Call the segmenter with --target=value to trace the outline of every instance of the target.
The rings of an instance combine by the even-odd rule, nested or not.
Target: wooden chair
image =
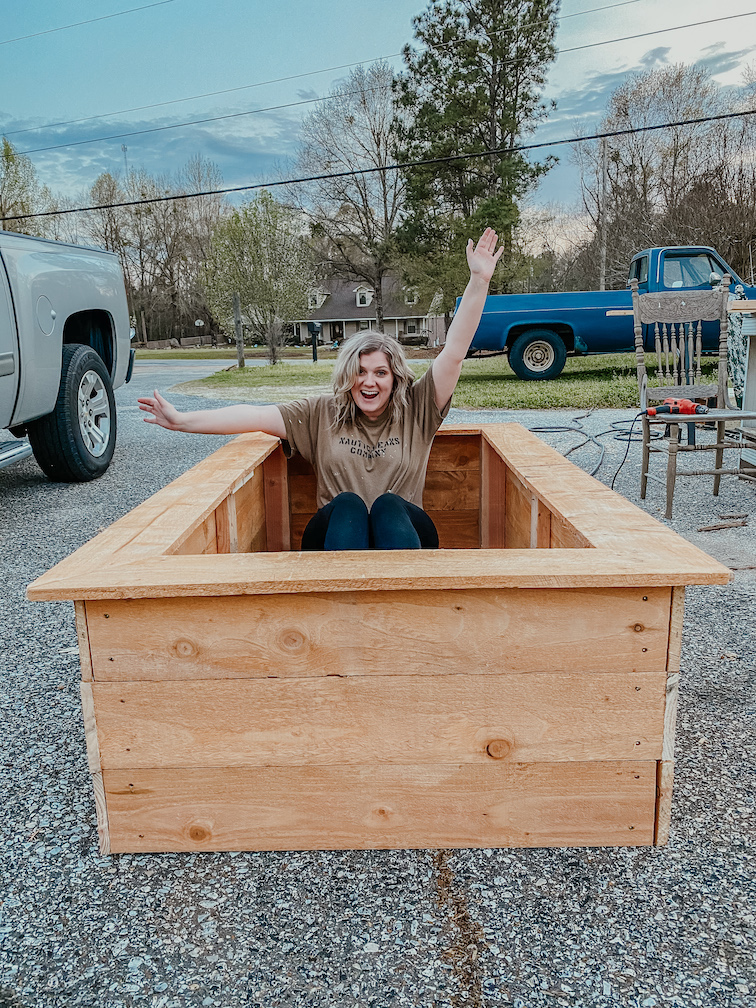
[[[666,517],[671,518],[676,477],[714,475],[713,495],[718,495],[721,475],[756,474],[756,469],[723,468],[725,448],[742,448],[742,436],[738,430],[732,440],[726,440],[726,422],[756,418],[756,413],[745,413],[733,405],[728,396],[727,331],[727,312],[730,276],[724,275],[720,286],[710,291],[675,291],[639,294],[637,280],[631,280],[637,372],[642,412],[642,443],[641,499],[645,499],[648,479],[659,479],[648,472],[651,453],[667,453],[666,482]],[[719,324],[719,348],[716,382],[705,384],[701,376],[702,322],[714,322]],[[715,400],[717,405],[707,413],[691,415],[663,414],[650,417],[644,411],[650,406],[672,397],[704,402]],[[706,452],[715,451],[714,468],[677,471],[677,455],[682,452]],[[644,327],[652,327],[657,364],[656,380],[665,384],[650,387],[645,363]],[[716,436],[713,442],[698,444],[695,437],[696,425],[716,424]],[[662,426],[668,437],[651,440],[651,430]],[[680,444],[680,428],[683,423],[688,427],[688,444]]]

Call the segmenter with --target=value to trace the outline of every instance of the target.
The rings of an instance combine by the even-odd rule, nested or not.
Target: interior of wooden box
[[[507,548],[511,549],[586,548],[592,546],[576,528],[550,509],[545,502],[535,495],[478,432],[441,432],[436,437],[430,454],[423,503],[438,529],[441,549]],[[239,486],[233,488],[226,499],[171,550],[175,555],[299,550],[303,531],[316,510],[316,481],[312,466],[299,455],[286,461],[281,446]]]

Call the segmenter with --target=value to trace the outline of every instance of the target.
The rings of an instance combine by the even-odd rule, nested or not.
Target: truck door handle
[[[15,360],[13,352],[6,352],[4,353],[0,353],[0,377],[10,375],[15,372]]]

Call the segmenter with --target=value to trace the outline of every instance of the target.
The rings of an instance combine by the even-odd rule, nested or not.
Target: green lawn
[[[503,357],[466,361],[452,402],[455,407],[471,409],[503,408],[508,409],[550,409],[633,408],[639,405],[634,354],[621,354],[568,358],[563,374],[558,379],[549,381],[522,381],[515,376]],[[214,390],[237,391],[244,399],[255,399],[255,389],[261,389],[261,397],[270,402],[270,390],[276,390],[294,398],[299,394],[297,388],[328,385],[332,364],[327,362],[322,364],[280,364],[275,367],[260,367],[222,372],[191,384],[195,390],[206,389],[211,396]],[[716,368],[716,358],[707,358],[703,368],[707,374]],[[411,362],[412,369],[419,377],[428,365]],[[652,358],[648,354],[647,364],[652,370]]]
[[[215,349],[210,346],[194,347],[175,349],[152,349],[136,348],[136,360],[195,360],[199,359],[236,361],[237,355],[235,347],[226,346]],[[279,351],[280,357],[291,358],[311,358],[311,351],[307,348],[287,347]],[[245,348],[245,359],[267,359],[268,353],[264,347]],[[318,352],[319,359],[335,359],[337,352],[319,347]]]

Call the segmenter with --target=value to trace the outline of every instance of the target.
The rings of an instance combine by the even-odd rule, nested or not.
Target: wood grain
[[[238,548],[241,553],[255,553],[260,552],[259,546],[262,532],[262,541],[266,542],[265,521],[265,505],[264,470],[261,466],[234,492],[237,521],[237,530]]]
[[[451,590],[440,591],[396,591],[388,601],[382,591],[300,594],[292,607],[290,595],[100,601],[86,603],[94,676],[97,681],[236,678],[337,675],[489,674],[526,671],[605,672],[610,658],[613,671],[661,672],[666,666],[670,589],[552,590]]]
[[[92,669],[91,656],[87,627],[85,602],[78,600],[74,602],[75,616],[75,625],[76,629],[80,660],[81,676],[83,681],[91,681],[93,677]]]
[[[110,835],[112,851],[404,849],[641,845],[653,843],[656,790],[656,762],[621,762],[408,767],[372,765],[349,767],[164,770],[109,770],[103,774],[110,816]]]
[[[275,552],[291,549],[291,539],[289,509],[288,465],[282,447],[280,446],[265,461],[263,465],[264,496],[266,535],[266,547],[268,551]]]
[[[497,451],[485,441],[481,448],[480,527],[480,544],[482,548],[505,548],[506,477],[506,465]]]
[[[669,839],[671,823],[673,786],[674,778],[674,761],[658,761],[657,768],[657,803],[655,819],[654,840],[654,845],[665,845]]]
[[[679,586],[672,589],[669,644],[668,649],[667,668],[669,672],[680,671],[680,660],[684,619],[685,591],[685,586]]]
[[[656,760],[662,753],[665,672],[622,675],[610,671],[603,674],[515,674],[495,676],[417,676],[142,682],[93,684],[102,764],[105,769],[127,768],[316,765],[379,763],[405,764],[578,761],[629,759]]]
[[[216,542],[216,553],[234,553],[238,551],[238,537],[235,495],[230,494],[218,507],[215,512]]]

